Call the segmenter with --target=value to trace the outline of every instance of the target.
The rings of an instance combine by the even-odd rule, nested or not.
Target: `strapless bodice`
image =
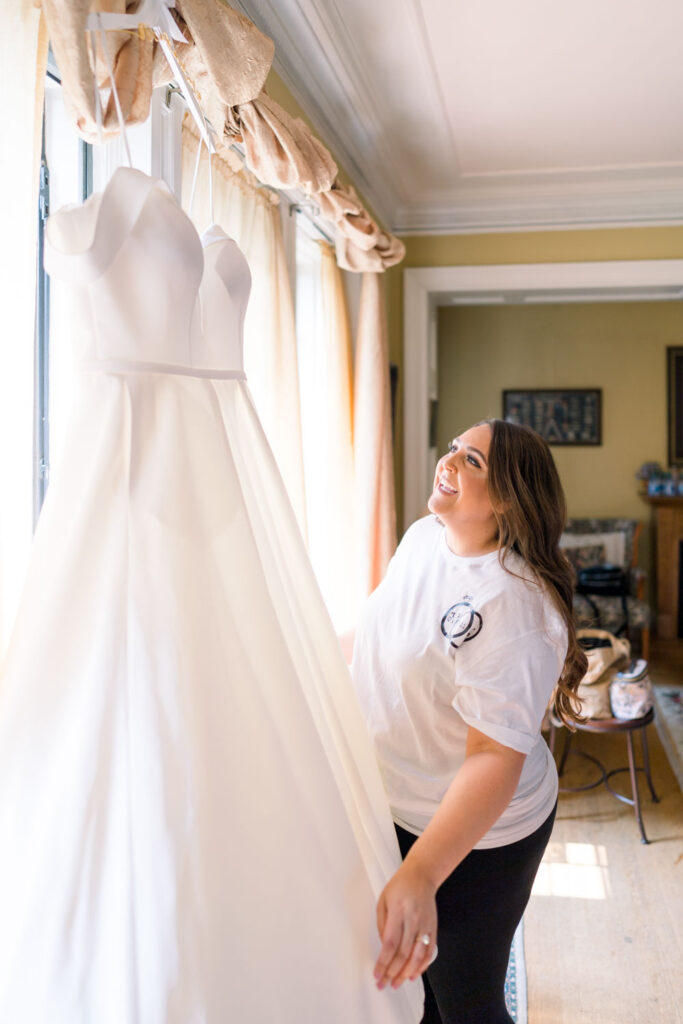
[[[202,235],[204,266],[199,292],[199,304],[201,312],[202,356],[207,366],[243,368],[243,327],[251,286],[251,277],[247,261],[235,241],[229,238],[218,225],[214,225]]]
[[[103,192],[91,197],[82,206],[62,209],[49,218],[46,235],[45,268],[50,275],[60,279],[71,289],[74,309],[73,338],[76,362],[92,368],[150,366],[209,372],[242,372],[242,329],[251,283],[247,262],[236,244],[214,225],[202,239],[163,181],[133,169],[119,167]]]

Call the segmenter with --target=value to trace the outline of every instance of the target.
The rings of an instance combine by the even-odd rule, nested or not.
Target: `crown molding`
[[[441,193],[421,192],[414,200],[398,155],[393,151],[385,128],[396,114],[382,109],[382,90],[371,65],[360,63],[357,48],[345,22],[340,0],[232,0],[234,4],[276,43],[274,67],[296,100],[307,113],[317,133],[331,149],[385,226],[398,235],[486,233],[683,224],[683,172],[675,167],[558,169],[552,172],[484,175],[460,175],[456,139],[441,140],[453,164],[456,180],[453,189]],[[444,109],[417,0],[400,0],[401,15],[408,20],[414,45],[411,68],[425,88],[424,100],[431,110]]]
[[[359,65],[352,40],[347,34],[335,2],[322,4],[309,0],[279,0],[275,3],[264,0],[233,0],[233,4],[276,43],[273,67],[309,118],[317,132],[387,227],[391,225],[401,189],[397,176],[400,172],[383,142],[382,116],[372,100],[375,92],[367,81],[366,69]],[[350,112],[346,118],[340,117],[340,110]]]
[[[520,180],[465,184],[447,194],[424,194],[418,203],[401,205],[395,211],[392,230],[402,235],[561,229],[628,226],[675,225],[683,223],[683,172],[672,173],[666,169],[652,168],[638,174],[625,170],[617,175],[594,174],[571,177],[546,176],[533,182]]]
[[[397,208],[391,228],[397,235],[479,233],[649,226],[673,226],[683,224],[683,184],[675,188],[659,192],[645,191],[641,194],[625,198],[623,194],[606,189],[590,194],[541,197],[538,193],[515,197],[490,195],[487,200],[461,198],[438,204],[418,203]]]

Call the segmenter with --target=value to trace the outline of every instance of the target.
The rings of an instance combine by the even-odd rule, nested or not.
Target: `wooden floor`
[[[648,728],[653,781],[661,803],[653,805],[642,773],[639,778],[645,828],[652,843],[643,846],[632,808],[615,799],[603,786],[580,794],[561,794],[555,828],[524,919],[530,1024],[683,1024],[683,797],[653,725]],[[625,736],[577,734],[571,747],[596,755],[609,770],[627,764]],[[683,677],[683,641],[653,648],[650,675],[660,684],[680,682]],[[567,785],[579,785],[595,777],[595,768],[580,758],[571,759],[564,777]],[[613,780],[615,787],[629,795],[629,777],[627,772]],[[639,739],[635,750],[640,757]]]

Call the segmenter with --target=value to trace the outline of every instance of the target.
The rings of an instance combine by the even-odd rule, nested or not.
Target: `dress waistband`
[[[145,373],[182,376],[206,379],[225,379],[246,380],[245,371],[204,368],[171,364],[130,360],[85,360],[78,363],[78,369],[88,372],[110,373],[114,374]]]

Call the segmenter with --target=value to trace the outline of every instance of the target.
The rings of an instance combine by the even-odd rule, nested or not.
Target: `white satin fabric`
[[[72,328],[80,368],[76,402],[59,474],[53,479],[35,538],[33,557],[0,688],[0,1021],[21,1024],[408,1024],[422,1017],[422,984],[377,992],[373,979],[376,897],[400,861],[393,829],[366,729],[278,472],[251,403],[242,369],[241,328],[249,290],[249,269],[235,244],[214,228],[201,240],[163,184],[131,169],[119,169],[102,195],[51,219],[46,263],[51,273],[70,281],[79,311]]]

